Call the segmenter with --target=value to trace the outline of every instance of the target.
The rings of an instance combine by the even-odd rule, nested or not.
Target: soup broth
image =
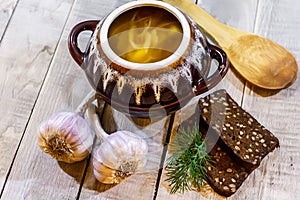
[[[182,28],[177,18],[167,11],[161,8],[147,6],[149,7],[145,7],[135,8],[123,13],[114,20],[109,29],[108,35],[110,47],[117,55],[126,60],[137,63],[153,63],[164,59],[168,57],[176,51],[180,44],[182,39]]]

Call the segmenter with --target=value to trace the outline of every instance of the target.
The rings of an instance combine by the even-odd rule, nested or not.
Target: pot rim
[[[156,70],[168,67],[175,62],[181,59],[181,58],[185,53],[189,46],[191,35],[191,30],[188,22],[186,18],[183,13],[176,8],[171,5],[164,2],[159,1],[147,0],[142,1],[138,1],[130,2],[119,7],[109,14],[103,22],[101,30],[99,31],[99,35],[101,43],[100,42],[101,47],[108,58],[112,61],[120,66],[130,69],[135,70],[150,70],[148,71]],[[119,16],[123,13],[134,8],[141,7],[144,6],[151,6],[161,8],[172,14],[178,20],[182,27],[182,39],[178,47],[175,52],[168,57],[162,60],[156,62],[150,63],[136,63],[128,61],[122,58],[115,53],[110,46],[108,39],[108,33],[111,23]]]

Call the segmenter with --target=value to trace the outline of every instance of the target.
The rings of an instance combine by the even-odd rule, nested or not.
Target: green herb
[[[209,166],[211,161],[210,156],[207,154],[205,142],[203,140],[202,135],[197,126],[193,126],[195,127],[184,129],[179,129],[179,130],[174,137],[172,142],[169,147],[170,151],[174,153],[169,159],[166,166],[166,175],[169,177],[165,180],[170,183],[171,189],[170,193],[175,193],[178,191],[182,193],[186,190],[190,190],[193,188],[200,189],[206,182],[206,178],[207,166]]]

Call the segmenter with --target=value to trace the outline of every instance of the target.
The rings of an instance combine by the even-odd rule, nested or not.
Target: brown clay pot
[[[226,73],[228,69],[229,63],[226,54],[219,48],[208,43],[205,36],[194,22],[186,15],[176,8],[166,3],[158,1],[135,1],[123,5],[112,12],[101,21],[95,20],[82,22],[76,25],[72,30],[69,37],[69,46],[70,54],[78,64],[85,72],[90,83],[97,93],[97,97],[103,99],[119,111],[138,117],[161,116],[174,112],[183,107],[192,98],[207,91],[219,83]],[[181,25],[182,35],[180,43],[177,49],[168,57],[156,62],[148,63],[137,63],[126,60],[117,55],[111,47],[108,41],[108,34],[111,25],[116,19],[121,18],[132,9],[146,8],[159,9],[176,18]],[[80,32],[87,31],[94,31],[84,53],[78,47],[77,42]],[[212,59],[217,60],[218,66],[214,73],[209,73]]]

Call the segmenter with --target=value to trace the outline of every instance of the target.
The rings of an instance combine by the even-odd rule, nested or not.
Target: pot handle
[[[201,94],[207,91],[215,86],[220,82],[227,72],[229,68],[229,61],[226,54],[223,50],[216,46],[212,45],[209,44],[209,52],[212,59],[216,59],[217,60],[219,64],[217,70],[209,77],[208,78],[202,77],[199,79],[195,89],[194,92],[197,95]]]
[[[84,53],[79,49],[78,44],[78,37],[81,32],[86,31],[92,31],[94,32],[98,23],[99,23],[99,20],[88,20],[90,21],[85,21],[78,24],[72,29],[69,35],[68,44],[69,51],[71,55],[77,64],[81,67],[82,67],[84,57]]]

